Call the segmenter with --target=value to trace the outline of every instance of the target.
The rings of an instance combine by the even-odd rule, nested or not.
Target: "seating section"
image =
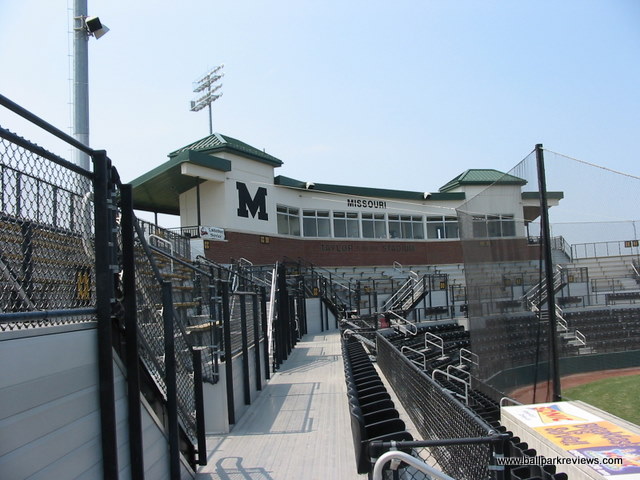
[[[517,437],[500,424],[500,408],[498,403],[489,396],[478,390],[469,387],[465,393],[465,388],[458,382],[451,381],[440,375],[435,377],[440,387],[462,400],[466,396],[467,407],[480,417],[497,432],[507,434],[508,438],[505,443],[503,453],[505,457],[534,457],[539,455],[535,449],[529,448],[528,444]],[[446,359],[433,361],[428,358],[425,373],[430,375],[435,368],[442,369],[448,365],[456,365],[460,360],[459,348],[468,348],[469,337],[462,327],[455,324],[436,324],[420,328],[415,336],[396,333],[385,335],[398,350],[402,350],[402,346],[410,346],[417,351],[420,347],[420,343],[424,343],[425,332],[429,332],[443,339]],[[556,472],[556,467],[552,465],[543,466],[531,465],[523,466],[505,466],[504,478],[510,480],[564,480],[568,478],[566,474]],[[415,362],[414,352],[405,350],[405,357]]]
[[[425,371],[431,372],[435,369],[446,370],[447,366],[460,364],[460,348],[470,349],[470,343],[469,332],[465,331],[464,327],[454,322],[419,327],[415,335],[407,336],[403,333],[398,332],[385,337],[400,351],[404,345],[411,349],[404,352],[405,356],[421,367],[426,363]],[[434,344],[425,345],[425,335],[428,332],[440,338],[443,342],[444,352]]]
[[[640,308],[611,308],[606,309],[582,309],[564,312],[564,316],[571,328],[577,329],[586,336],[588,346],[592,348],[595,353],[603,353],[640,349]]]
[[[413,441],[412,435],[406,431],[405,423],[399,418],[399,414],[369,355],[362,344],[355,337],[342,340],[342,349],[354,447],[358,474],[370,473],[377,458],[384,453],[384,450],[371,448],[370,441]]]

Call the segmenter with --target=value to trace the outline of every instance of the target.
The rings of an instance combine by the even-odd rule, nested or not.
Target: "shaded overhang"
[[[522,199],[524,219],[526,223],[536,220],[540,215],[540,192],[522,192],[521,197]],[[559,205],[560,200],[564,198],[564,193],[559,191],[553,191],[551,192],[547,192],[547,203],[548,207],[551,207]]]
[[[134,209],[159,213],[175,215],[180,215],[179,195],[210,179],[204,174],[207,170],[213,173],[227,172],[231,170],[231,161],[191,150],[183,150],[172,157],[166,162],[132,181],[133,199]],[[199,176],[193,172],[197,170],[202,171],[203,175]]]

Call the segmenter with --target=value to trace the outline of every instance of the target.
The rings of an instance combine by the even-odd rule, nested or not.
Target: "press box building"
[[[421,192],[319,183],[276,175],[275,170],[284,164],[281,160],[234,138],[216,133],[168,154],[169,160],[133,181],[135,209],[180,216],[181,232],[191,237],[194,250],[219,263],[228,263],[235,259],[244,258],[255,264],[271,264],[285,257],[292,259],[301,258],[320,266],[369,266],[394,264],[418,265],[462,263],[462,251],[456,209],[491,185],[498,188],[495,195],[474,206],[473,231],[480,241],[517,242],[517,259],[528,258],[526,224],[538,216],[539,195],[521,191],[526,180],[489,169],[467,170],[434,192]],[[557,204],[558,198],[553,198],[549,204]]]

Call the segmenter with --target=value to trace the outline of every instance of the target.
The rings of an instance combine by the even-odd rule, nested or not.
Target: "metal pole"
[[[128,411],[129,417],[128,425],[129,431],[129,452],[132,478],[144,480],[144,463],[141,406],[140,399],[140,381],[137,324],[137,310],[135,276],[135,242],[132,188],[131,184],[121,185],[122,230],[123,278],[126,351]]]
[[[212,127],[212,107],[210,102],[208,106],[209,120],[209,133],[211,136],[213,132]]]
[[[543,152],[543,148],[542,144],[537,144],[535,148],[541,207],[541,227],[542,243],[545,265],[545,272],[547,296],[547,305],[549,321],[549,331],[548,335],[549,347],[549,358],[552,383],[552,391],[553,401],[557,401],[561,400],[561,386],[559,372],[559,362],[556,329],[556,313],[555,290],[553,276],[553,268],[551,252],[550,232],[548,212],[546,181]]]
[[[249,406],[251,403],[250,380],[249,366],[248,335],[247,328],[247,324],[246,295],[241,293],[238,297],[240,305],[241,338],[242,342],[241,348],[242,352],[242,374],[243,382],[244,404]]]
[[[263,348],[265,376],[266,380],[270,379],[269,349],[268,334],[268,326],[267,303],[267,298],[266,287],[262,286],[260,289],[260,308],[262,324]]]
[[[256,388],[258,391],[262,390],[261,373],[260,341],[260,317],[258,297],[257,291],[256,294],[252,295],[253,321],[254,339],[253,337],[254,349],[254,358],[255,376]]]
[[[169,461],[170,479],[177,480],[180,478],[180,441],[178,411],[177,384],[177,365],[175,353],[174,323],[172,290],[172,286],[170,281],[164,281],[161,287],[163,311],[164,342],[165,364],[165,380],[167,396],[167,416],[169,444]]]
[[[228,421],[230,425],[235,424],[235,412],[234,391],[233,376],[232,355],[230,325],[230,318],[231,314],[230,310],[229,289],[228,283],[219,281],[219,291],[221,295],[222,303],[223,336],[225,363],[226,387],[228,414]]]
[[[85,29],[84,20],[87,16],[87,0],[74,0],[74,31],[73,80],[73,135],[76,140],[87,146],[89,145],[89,102],[88,79],[88,41],[89,37]],[[89,156],[84,152],[78,150],[74,151],[75,163],[88,171],[90,168]]]
[[[96,293],[98,348],[98,361],[102,454],[103,474],[104,478],[118,478],[118,456],[113,357],[112,352],[113,345],[112,332],[112,307],[111,302],[114,295],[114,277],[110,262],[112,245],[114,245],[112,217],[110,210],[110,162],[105,151],[99,151],[93,156],[94,166],[95,261]]]
[[[197,182],[196,189],[196,201],[197,219],[197,223],[198,231],[200,231],[200,226],[202,225],[201,218],[201,202],[200,181],[200,177],[195,178]],[[199,237],[199,232],[198,235]]]
[[[194,387],[196,418],[198,461],[198,465],[206,465],[207,463],[206,438],[204,411],[204,393],[203,384],[202,361],[201,350],[192,350],[194,370]]]

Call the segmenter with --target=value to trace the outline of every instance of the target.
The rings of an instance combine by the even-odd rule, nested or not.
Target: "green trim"
[[[276,167],[282,166],[283,162],[279,159],[239,140],[219,133],[215,133],[170,153],[169,156],[173,157],[186,150],[208,153],[223,152],[230,152]]]
[[[540,192],[522,192],[521,197],[524,200],[536,200],[540,199]],[[547,192],[547,199],[554,199],[559,200],[564,198],[564,192],[556,191]]]
[[[405,191],[397,190],[376,188],[341,185],[314,183],[308,188],[306,182],[283,176],[276,176],[273,184],[285,187],[348,195],[368,197],[374,197],[403,200],[433,201],[434,200],[442,201],[451,200],[465,200],[465,192],[441,193],[443,192],[430,193],[428,199],[424,199],[424,192]]]
[[[443,193],[462,186],[469,185],[491,185],[495,184],[502,185],[526,185],[527,181],[521,178],[492,169],[469,169],[464,172],[453,179],[440,188],[439,191]]]

